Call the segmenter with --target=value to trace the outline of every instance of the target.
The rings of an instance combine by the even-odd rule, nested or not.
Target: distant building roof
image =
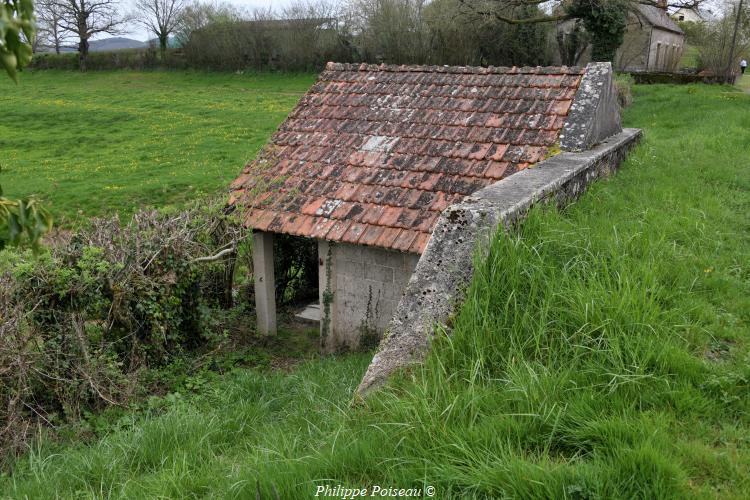
[[[680,15],[688,14],[687,15],[685,20],[688,20],[687,16],[692,15],[698,18],[702,21],[709,21],[715,18],[714,12],[710,9],[702,7],[690,8],[682,7],[675,9],[672,13],[672,17],[678,20]]]
[[[685,34],[680,28],[669,16],[666,11],[657,7],[651,5],[637,4],[637,15],[653,26],[662,29],[680,34]]]
[[[231,203],[244,207],[245,224],[259,230],[422,253],[441,211],[472,193],[545,158],[555,146],[584,72],[580,67],[492,68],[425,66],[380,66],[329,63],[319,78],[253,162],[247,165],[232,187]]]
[[[239,21],[238,24],[256,30],[282,30],[299,29],[300,27],[309,28],[327,28],[334,27],[337,22],[337,18],[318,17],[320,18],[302,18],[280,19],[269,19],[247,20]]]

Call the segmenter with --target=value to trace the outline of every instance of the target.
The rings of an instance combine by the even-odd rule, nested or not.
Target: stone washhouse
[[[295,235],[316,241],[318,250],[321,346],[326,353],[375,344],[387,328],[442,212],[477,192],[561,152],[583,150],[622,130],[610,63],[590,64],[586,67],[486,67],[400,66],[330,63],[252,163],[248,164],[232,185],[230,204],[238,208],[245,225],[253,229],[255,296],[259,331],[269,334],[276,332],[273,255],[273,234]]]

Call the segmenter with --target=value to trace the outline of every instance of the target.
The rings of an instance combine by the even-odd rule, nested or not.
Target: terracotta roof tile
[[[245,207],[245,224],[257,229],[388,248],[415,253],[423,252],[441,211],[477,190],[542,160],[556,143],[584,70],[564,67],[528,68],[351,65],[329,63],[326,69],[253,162],[247,165],[232,185],[231,202]]]
[[[379,238],[382,236],[386,229],[384,226],[368,225],[367,224],[366,228],[359,241],[359,244],[369,245],[371,246],[375,245]]]
[[[421,254],[425,249],[430,238],[431,234],[427,233],[419,233],[418,235],[412,243],[408,251],[412,253],[416,253]]]
[[[503,178],[508,167],[508,163],[499,161],[493,161],[490,165],[488,169],[486,170],[485,175],[493,179],[499,179]]]
[[[355,244],[357,243],[368,226],[360,223],[352,222],[347,229],[345,233],[344,232],[340,240],[347,243]]]
[[[334,241],[341,241],[343,237],[351,223],[351,221],[345,220],[337,220],[326,235],[326,239]]]
[[[312,230],[309,235],[312,238],[320,239],[324,239],[327,235],[330,230],[337,222],[337,220],[320,217],[316,217],[316,222]]]
[[[276,214],[273,212],[262,210],[254,210],[249,212],[245,220],[246,225],[251,226],[255,228],[263,231],[267,230],[271,222],[275,218]]]
[[[404,251],[404,252],[408,251],[412,244],[420,233],[412,230],[405,229],[401,231],[401,232],[392,244],[392,248],[397,250]]]
[[[401,229],[389,228],[385,227],[381,236],[378,239],[374,245],[387,248],[392,248],[395,241],[398,237],[402,231]]]

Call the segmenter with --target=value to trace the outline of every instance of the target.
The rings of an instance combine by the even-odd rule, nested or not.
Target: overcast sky
[[[248,10],[273,8],[274,10],[283,8],[293,3],[296,0],[222,0],[222,3],[227,3]],[[132,25],[127,27],[128,33],[123,36],[144,41],[150,38],[153,38],[153,34],[149,35],[144,29],[136,25]],[[123,5],[128,5],[128,10],[132,9],[130,0],[123,0]],[[207,0],[198,0],[202,2]],[[108,36],[102,37],[107,38]]]

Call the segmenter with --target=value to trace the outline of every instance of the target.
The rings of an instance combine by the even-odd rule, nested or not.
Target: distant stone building
[[[329,63],[326,69],[253,162],[248,164],[233,184],[230,204],[239,208],[245,224],[253,229],[253,252],[256,308],[259,332],[274,333],[276,329],[274,278],[274,233],[302,237],[318,247],[321,348],[333,352],[376,344],[388,325],[443,210],[471,195],[562,150],[586,149],[621,130],[610,64],[591,65],[587,68],[550,67],[498,68],[425,66],[386,66]]]
[[[617,71],[673,71],[677,68],[684,49],[685,39],[684,33],[663,9],[649,5],[636,4],[636,9],[629,14],[627,28],[623,42],[616,54],[613,63]],[[576,20],[568,20],[559,24],[557,30],[558,44],[573,35],[573,31],[576,27]],[[591,51],[589,46],[578,51],[576,61],[565,61],[569,64],[584,65],[591,61]],[[557,64],[563,63],[562,56],[557,55]]]

